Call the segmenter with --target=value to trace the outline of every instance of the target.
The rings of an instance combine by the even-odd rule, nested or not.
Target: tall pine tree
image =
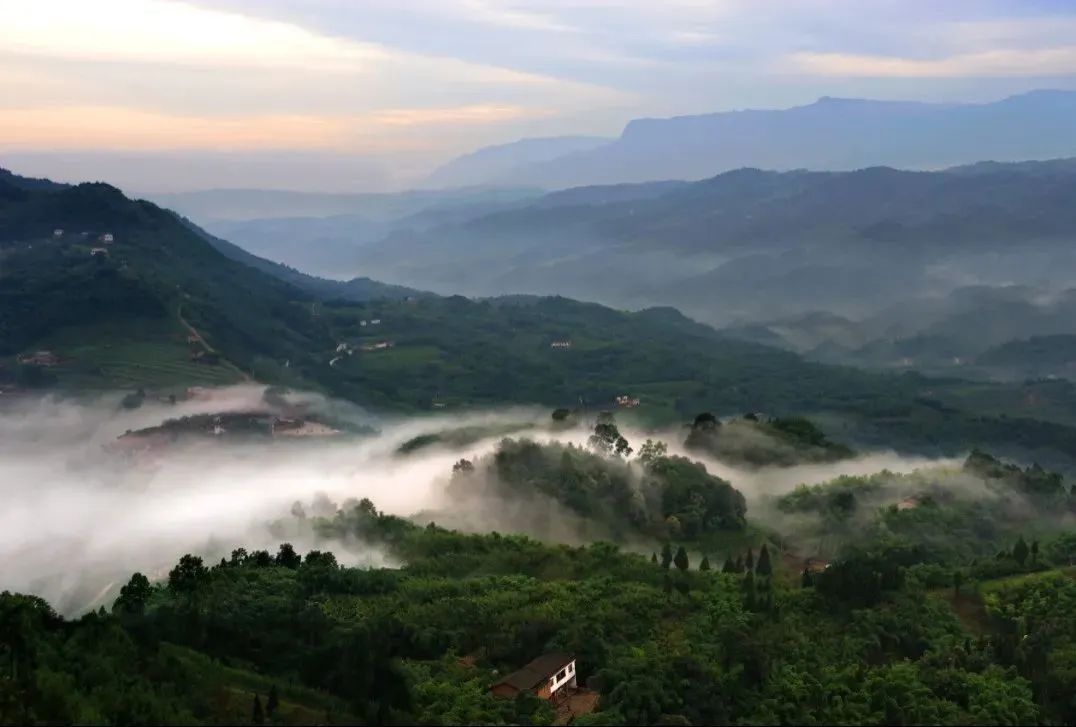
[[[1015,560],[1022,566],[1024,565],[1029,553],[1029,549],[1025,540],[1020,536],[1013,550],[1012,555]]]
[[[279,705],[278,693],[275,684],[273,684],[269,692],[267,699],[265,711],[267,716],[272,719]]]
[[[769,551],[767,545],[763,544],[759,554],[757,565],[755,570],[758,575],[767,577],[772,574],[772,566]]]
[[[688,555],[684,547],[680,546],[678,549],[674,558],[674,562],[677,568],[682,572],[686,572],[689,568],[689,560]]]

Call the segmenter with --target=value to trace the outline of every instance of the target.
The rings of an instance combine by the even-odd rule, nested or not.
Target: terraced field
[[[176,322],[168,321],[110,330],[105,326],[93,336],[86,336],[84,332],[61,332],[41,346],[59,355],[61,363],[52,369],[61,386],[77,388],[163,389],[193,385],[221,385],[240,381],[241,375],[226,363],[211,365],[191,360],[185,334]]]

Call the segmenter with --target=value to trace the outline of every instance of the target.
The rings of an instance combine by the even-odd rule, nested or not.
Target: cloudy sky
[[[570,134],[616,135],[630,118],[802,104],[824,95],[931,100],[985,101],[1037,87],[1076,87],[1076,2],[1067,0],[492,0],[0,0],[0,165],[63,178],[103,177],[143,191],[224,186],[385,189],[413,183],[436,165],[463,151],[525,137]]]

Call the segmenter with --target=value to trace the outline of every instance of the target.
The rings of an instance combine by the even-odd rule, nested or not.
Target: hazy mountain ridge
[[[563,136],[559,137],[529,138],[510,143],[484,147],[456,158],[434,170],[425,180],[425,184],[435,188],[496,184],[507,177],[511,177],[520,167],[547,162],[567,154],[590,150],[612,142],[611,138],[584,136]]]
[[[174,213],[147,202],[131,201],[106,184],[85,184],[0,203],[0,229],[4,266],[0,270],[1,384],[45,387],[58,377],[70,387],[160,387],[250,379],[314,388],[379,408],[411,410],[533,403],[555,406],[615,407],[618,396],[639,397],[644,415],[658,421],[677,421],[718,403],[725,414],[757,409],[786,413],[820,412],[863,442],[920,448],[954,447],[971,435],[1006,452],[1032,437],[1054,462],[1076,461],[1069,426],[1076,423],[1076,398],[1065,384],[1037,391],[1034,401],[1021,399],[1021,388],[883,375],[809,362],[793,353],[730,338],[667,307],[630,313],[562,298],[516,296],[479,302],[457,296],[357,301],[317,294],[261,270],[231,259]],[[1000,395],[1012,400],[1009,421],[981,415]],[[52,236],[56,223],[78,232]],[[43,357],[24,364],[21,358],[44,349]],[[97,241],[107,231],[115,236],[112,244]],[[108,253],[91,253],[96,244]]]
[[[702,179],[721,171],[747,166],[787,170],[801,168],[844,170],[873,166],[932,169],[993,159],[1001,162],[1062,157],[1076,154],[1076,92],[1042,89],[982,104],[941,104],[824,97],[811,104],[779,110],[744,110],[656,119],[639,119],[629,122],[616,140],[589,150],[574,151],[546,161],[524,164],[509,172],[499,170],[484,183],[516,184],[524,182],[552,189],[583,185],[634,182],[663,179]]]
[[[586,188],[554,193],[537,202],[425,231],[397,231],[383,242],[357,250],[355,259],[376,277],[428,289],[489,296],[509,292],[560,294],[622,306],[674,305],[710,323],[748,322],[784,317],[808,310],[826,310],[839,315],[867,316],[901,300],[944,293],[970,283],[992,285],[1024,282],[1062,287],[1069,283],[1061,261],[1074,259],[1069,243],[1076,235],[1076,174],[1067,160],[1030,165],[999,165],[975,173],[915,172],[883,168],[838,172],[735,170],[698,183]],[[553,206],[553,200],[580,202]]]

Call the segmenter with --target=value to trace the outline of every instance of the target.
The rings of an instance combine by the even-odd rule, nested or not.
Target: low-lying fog
[[[377,419],[353,405],[304,397],[314,410],[331,412],[336,418],[377,427],[378,434],[279,439],[229,445],[226,438],[208,438],[162,447],[149,459],[128,459],[107,448],[122,434],[182,416],[247,410],[261,400],[262,388],[246,386],[216,392],[212,401],[188,401],[173,405],[148,401],[138,410],[121,409],[118,396],[77,403],[52,399],[25,401],[0,408],[0,561],[0,589],[40,594],[62,612],[75,613],[99,603],[135,570],[162,578],[181,555],[191,551],[216,560],[238,547],[275,549],[282,538],[268,523],[287,516],[293,504],[369,498],[383,511],[487,531],[528,529],[507,505],[482,508],[480,517],[461,517],[446,492],[454,462],[463,457],[474,459],[493,451],[503,433],[457,447],[434,444],[402,457],[397,448],[418,435],[466,426],[535,428],[518,433],[542,441],[585,442],[587,430],[547,431],[548,412],[531,408],[404,419]],[[865,474],[885,469],[901,473],[939,462],[879,452],[833,465],[807,465],[782,469],[742,470],[702,458],[710,471],[732,482],[752,503],[762,494],[779,494],[801,483],[823,482],[841,474]],[[378,550],[359,544],[318,544],[299,534],[289,538],[301,553],[313,547],[332,548],[343,563],[394,566]],[[636,446],[648,436],[666,441],[672,453],[682,453],[683,431],[644,434],[627,429],[623,432]],[[576,540],[570,528],[531,533],[553,539]]]

